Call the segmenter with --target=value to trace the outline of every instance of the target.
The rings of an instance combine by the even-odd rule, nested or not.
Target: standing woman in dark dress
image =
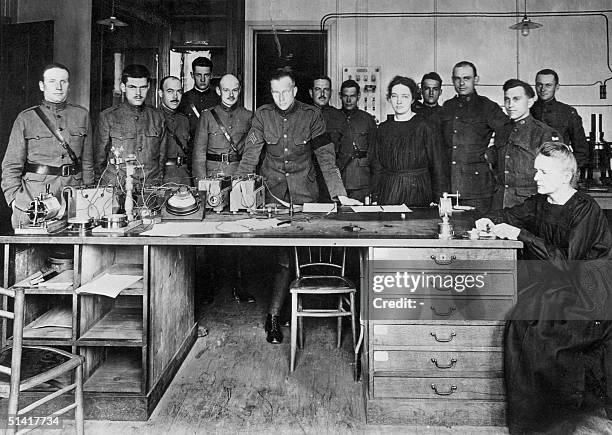
[[[412,104],[418,97],[418,87],[412,79],[396,75],[389,84],[387,97],[394,111],[394,116],[381,124],[378,128],[371,167],[373,174],[373,191],[379,195],[379,204],[405,204],[409,206],[428,206],[433,201],[437,202],[443,191],[447,189],[447,178],[446,153],[443,152],[440,132],[421,115],[414,113],[411,108]]]
[[[599,411],[610,405],[612,386],[612,238],[605,215],[592,197],[571,187],[576,173],[576,162],[571,150],[565,144],[549,142],[542,144],[534,164],[538,193],[520,205],[489,214],[489,218],[479,219],[476,224],[478,229],[492,228],[497,237],[520,240],[524,244],[522,260],[519,264],[519,297],[506,328],[504,366],[508,404],[508,423],[511,433],[523,433],[536,430],[546,431],[561,421]]]

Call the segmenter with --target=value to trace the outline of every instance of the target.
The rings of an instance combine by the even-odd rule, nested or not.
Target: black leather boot
[[[279,316],[274,316],[268,313],[265,325],[265,330],[267,334],[266,339],[269,343],[276,344],[280,344],[283,340],[283,336],[280,325]]]

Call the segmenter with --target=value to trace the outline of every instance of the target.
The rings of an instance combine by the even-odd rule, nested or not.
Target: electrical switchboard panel
[[[361,97],[358,104],[359,109],[363,110],[369,113],[374,117],[377,124],[383,121],[382,117],[384,108],[383,106],[384,90],[381,83],[381,68],[373,66],[352,66],[350,67],[343,67],[342,72],[342,81],[351,79],[356,81],[359,85],[361,89]]]

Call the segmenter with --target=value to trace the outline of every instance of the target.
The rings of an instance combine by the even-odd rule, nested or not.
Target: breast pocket
[[[82,155],[83,144],[85,139],[87,135],[87,131],[85,127],[73,127],[68,129],[69,137],[65,139],[67,140],[70,146],[77,155],[78,156]]]
[[[280,135],[268,131],[264,131],[264,140],[266,144],[266,152],[274,157],[280,157],[283,155],[283,151],[282,147],[279,143],[280,139]]]
[[[132,148],[135,141],[135,132],[118,128],[111,128],[110,132],[111,142],[111,148],[113,147],[118,150],[122,148],[124,152],[133,152]]]

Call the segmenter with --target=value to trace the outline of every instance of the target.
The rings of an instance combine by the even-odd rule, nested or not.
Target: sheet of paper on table
[[[408,208],[404,203],[400,205],[384,205],[380,206],[378,205],[374,205],[352,206],[351,209],[355,212],[361,213],[374,212],[381,212],[386,213],[393,212],[397,213],[398,212],[412,212],[412,210]]]
[[[80,294],[81,293],[96,294],[115,298],[125,289],[136,283],[138,281],[142,279],[142,275],[118,275],[106,273],[103,273],[93,280],[76,289],[76,293]]]
[[[303,213],[328,213],[337,212],[337,207],[336,203],[303,203]]]

